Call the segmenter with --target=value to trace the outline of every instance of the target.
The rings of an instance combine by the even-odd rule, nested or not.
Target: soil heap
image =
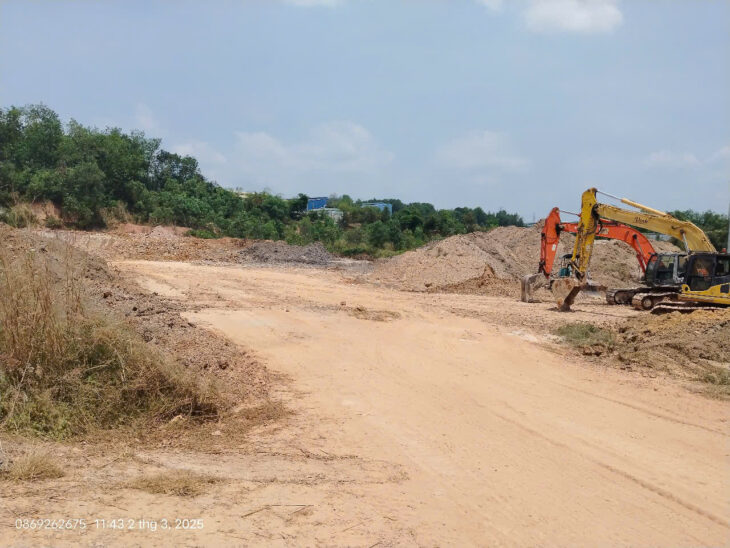
[[[239,252],[238,257],[244,261],[250,261],[268,263],[297,263],[313,265],[325,266],[331,263],[335,257],[326,250],[322,243],[318,242],[303,246],[294,246],[281,241],[259,241],[251,244]]]
[[[370,277],[371,281],[405,290],[492,294],[515,296],[519,294],[519,281],[524,275],[536,273],[540,255],[541,223],[530,227],[500,227],[487,232],[476,232],[464,235],[459,235],[432,242],[420,248],[389,259],[377,261]],[[636,285],[641,274],[634,250],[622,242],[596,239],[589,275],[595,281],[611,287]],[[556,255],[556,267],[561,256],[571,252],[574,241],[573,234],[563,234]],[[678,249],[668,242],[653,242],[655,249],[665,251]]]

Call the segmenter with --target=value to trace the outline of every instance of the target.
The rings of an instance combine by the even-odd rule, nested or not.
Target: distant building
[[[369,202],[367,203],[362,203],[361,206],[364,207],[373,207],[379,209],[382,213],[386,208],[392,216],[392,204],[383,202]]]
[[[337,208],[330,208],[326,207],[328,198],[324,197],[317,197],[313,198],[308,198],[306,213],[322,213],[328,216],[337,222],[343,219],[343,211]]]
[[[337,208],[323,208],[315,211],[320,211],[331,218],[335,221],[338,222],[342,220],[344,214],[343,211]]]
[[[306,209],[308,212],[322,209],[326,207],[328,199],[327,197],[315,197],[313,198],[309,198],[308,200]]]

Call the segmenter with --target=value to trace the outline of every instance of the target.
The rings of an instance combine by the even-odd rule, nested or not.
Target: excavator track
[[[719,306],[715,306],[708,304],[702,304],[694,302],[683,302],[677,301],[675,302],[662,302],[658,304],[651,309],[651,314],[665,314],[675,312],[679,312],[684,314],[693,312],[699,310],[705,310],[714,311],[721,310],[725,307]]]
[[[638,291],[642,291],[642,288],[612,288],[606,290],[606,302],[611,305],[625,305],[630,304],[634,296]]]
[[[631,298],[631,305],[638,310],[652,310],[660,303],[667,301],[676,302],[678,293],[677,291],[652,292],[648,291],[639,291]]]

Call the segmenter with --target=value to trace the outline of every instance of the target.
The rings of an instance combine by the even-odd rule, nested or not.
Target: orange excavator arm
[[[624,242],[631,246],[634,250],[643,273],[645,273],[650,256],[655,253],[654,248],[645,235],[630,227],[617,222],[601,219],[599,222],[596,235],[605,238],[619,240]],[[574,228],[577,230],[577,223]]]
[[[625,242],[633,248],[642,271],[645,272],[650,257],[655,251],[648,239],[640,232],[630,227],[614,221],[600,219],[596,226],[596,236],[608,239],[613,239]],[[541,256],[538,270],[548,278],[550,277],[561,232],[577,233],[579,223],[561,223],[558,207],[552,209],[546,219],[541,235]]]

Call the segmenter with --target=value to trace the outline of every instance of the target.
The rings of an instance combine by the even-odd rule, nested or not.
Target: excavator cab
[[[648,262],[645,275],[645,283],[651,287],[662,286],[677,286],[684,281],[687,263],[687,255],[678,253],[663,253],[659,254],[652,254]]]
[[[689,291],[696,292],[704,292],[719,285],[720,293],[724,293],[730,300],[730,255],[726,254],[695,254],[690,257],[689,264],[689,268],[685,286]]]
[[[687,258],[686,278],[677,297],[677,301],[660,303],[652,309],[652,313],[658,314],[677,311],[684,312],[691,312],[695,310],[710,309],[720,306],[730,307],[730,254],[701,252],[690,254]]]

